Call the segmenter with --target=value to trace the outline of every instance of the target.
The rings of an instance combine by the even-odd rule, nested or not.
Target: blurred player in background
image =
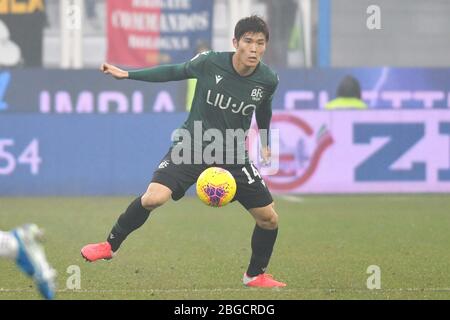
[[[39,291],[45,299],[53,299],[55,294],[55,282],[56,272],[51,267],[47,261],[43,246],[39,243],[43,235],[43,231],[34,224],[28,224],[19,227],[9,232],[0,231],[0,257],[14,260],[21,270],[35,281]]]
[[[268,66],[261,62],[269,37],[269,32],[266,24],[260,17],[252,16],[240,20],[235,27],[233,44],[237,52],[215,52],[211,51],[200,53],[188,62],[175,65],[164,65],[152,68],[129,72],[106,63],[101,66],[102,71],[118,79],[129,79],[153,82],[162,82],[197,78],[197,84],[189,116],[181,128],[190,133],[193,142],[203,150],[210,143],[197,140],[194,133],[195,122],[200,122],[205,130],[213,129],[221,131],[223,137],[227,136],[226,129],[241,130],[245,132],[249,129],[254,112],[259,128],[268,133],[272,114],[272,99],[278,83],[278,77]],[[237,192],[235,197],[251,214],[256,222],[251,241],[252,253],[249,266],[243,277],[243,285],[255,287],[283,287],[287,284],[274,280],[266,271],[278,233],[278,216],[274,209],[273,199],[258,171],[250,161],[247,152],[239,154],[236,150],[245,148],[245,136],[233,140],[232,147],[223,143],[224,154],[231,150],[235,157],[232,164],[215,163],[215,165],[229,170],[237,181]],[[182,163],[178,164],[173,163],[172,151],[177,145],[176,141],[155,172],[146,192],[132,202],[113,227],[106,242],[85,245],[80,252],[85,259],[92,262],[101,259],[111,259],[127,236],[145,223],[151,211],[161,206],[171,198],[178,200],[182,198],[189,187],[195,183],[200,173],[212,164],[206,164],[204,158],[201,164]],[[271,156],[268,135],[261,134],[262,154],[264,161],[269,162]],[[195,152],[195,147],[190,150]]]

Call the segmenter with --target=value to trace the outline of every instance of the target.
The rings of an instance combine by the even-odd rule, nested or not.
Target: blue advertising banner
[[[362,97],[370,109],[450,109],[450,68],[387,68],[330,68],[278,70],[280,82],[274,98],[273,108],[292,110],[297,109],[301,110],[308,109],[324,109],[325,104],[330,100],[335,98],[338,85],[345,75],[351,75],[359,81],[362,91]]]
[[[31,70],[23,69],[11,71],[0,71],[0,113],[21,113],[26,112],[46,114],[82,114],[86,115],[95,114],[127,113],[134,114],[154,112],[173,112],[186,110],[184,103],[186,99],[186,81],[162,83],[151,83],[139,81],[116,80],[97,71],[91,70],[75,71],[53,70]]]
[[[0,196],[13,195],[124,195],[143,193],[152,177],[153,172],[171,145],[170,139],[173,130],[181,126],[186,117],[186,113],[139,116],[135,115],[75,116],[8,115],[0,117]]]
[[[159,112],[184,112],[186,109],[187,81],[178,81],[162,83],[152,83],[126,80],[118,81],[106,76],[95,70],[84,70],[78,71],[33,69],[5,70],[0,71],[0,113],[21,113],[26,112],[48,114],[92,114],[129,113],[133,114]],[[362,90],[362,96],[370,109],[401,109],[405,110],[418,109],[450,109],[450,68],[360,68],[356,69],[315,69],[277,70],[280,80],[273,102],[273,109],[297,110],[314,109],[323,109],[326,103],[335,97],[336,89],[341,79],[347,74],[351,74],[359,80]]]
[[[213,7],[214,1],[195,0],[185,1],[186,6],[184,6],[162,9],[162,15],[166,15],[165,27],[161,26],[160,36],[163,40],[164,38],[175,39],[180,39],[179,41],[183,46],[174,50],[173,48],[160,48],[160,54],[170,56],[170,63],[180,63],[185,62],[193,58],[197,53],[198,47],[207,48],[211,48],[212,44],[212,25]]]
[[[361,112],[353,110],[339,111],[316,111],[291,112],[279,111],[274,113],[272,128],[279,131],[279,139],[272,142],[273,162],[279,163],[278,168],[270,172],[258,162],[256,148],[249,147],[250,155],[271,191],[278,194],[295,193],[375,193],[396,192],[409,193],[450,193],[450,112],[440,110],[395,110]],[[137,195],[145,190],[161,160],[170,148],[172,131],[178,127],[186,120],[187,113],[168,114],[120,115],[6,115],[0,116],[0,196],[87,195]]]

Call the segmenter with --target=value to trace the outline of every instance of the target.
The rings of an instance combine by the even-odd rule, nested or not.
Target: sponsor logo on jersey
[[[230,108],[233,113],[242,113],[242,115],[250,115],[256,108],[256,104],[247,104],[246,105],[244,101],[236,102],[232,97],[228,97],[223,94],[218,92],[214,95],[211,90],[208,90],[206,102],[210,105],[217,107],[221,109],[225,110]]]

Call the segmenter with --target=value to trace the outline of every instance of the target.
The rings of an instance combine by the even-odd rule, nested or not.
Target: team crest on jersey
[[[252,90],[251,95],[252,100],[257,102],[260,101],[263,97],[263,87],[257,87]]]

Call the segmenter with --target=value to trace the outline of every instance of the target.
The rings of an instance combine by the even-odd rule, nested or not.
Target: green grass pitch
[[[74,198],[0,198],[0,229],[7,230],[25,222],[34,222],[46,229],[46,252],[51,264],[58,270],[58,299],[350,299],[450,299],[450,197],[446,195],[357,195],[353,196],[330,196],[276,197],[276,209],[280,217],[280,232],[268,271],[289,285],[284,289],[252,289],[243,287],[241,280],[250,256],[250,238],[255,222],[237,202],[220,209],[208,208],[197,199],[187,197],[177,202],[171,202],[154,212],[145,225],[129,237],[113,260],[87,264],[80,255],[80,248],[85,244],[104,240],[111,227],[132,198],[128,197]],[[0,299],[39,299],[32,282],[20,272],[12,261],[0,260]],[[369,275],[366,271],[371,264],[381,268],[381,289],[370,290],[365,286]],[[71,276],[67,271],[72,265],[79,266],[81,274],[81,289],[67,289],[67,283]]]

